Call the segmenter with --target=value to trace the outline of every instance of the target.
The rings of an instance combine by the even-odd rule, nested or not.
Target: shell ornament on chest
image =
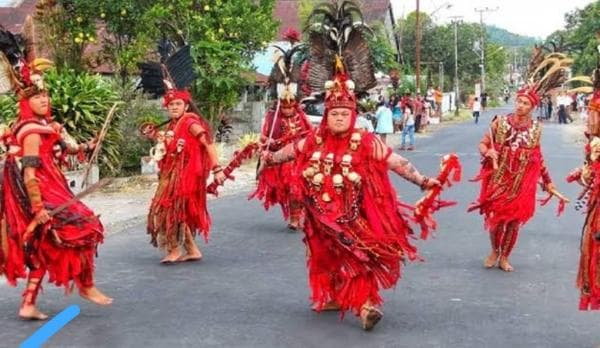
[[[157,162],[161,161],[167,154],[167,150],[171,144],[175,141],[176,149],[175,153],[170,154],[174,156],[182,152],[185,146],[185,139],[181,138],[175,140],[175,134],[173,130],[166,131],[162,131],[158,132],[157,139],[156,137],[157,142],[155,146],[150,149],[150,156]]]
[[[317,136],[317,149],[313,152],[309,161],[309,165],[305,168],[302,174],[307,185],[311,200],[315,207],[320,213],[325,214],[329,208],[341,208],[343,214],[336,221],[339,223],[345,223],[354,220],[358,216],[361,188],[361,175],[356,172],[353,167],[357,163],[358,157],[357,155],[362,139],[361,133],[353,133],[349,142],[348,147],[344,154],[339,155],[329,152],[324,152],[322,141]]]
[[[539,127],[539,123],[536,119],[530,127],[515,127],[505,120],[504,123],[506,137],[504,141],[510,148],[513,152],[520,148],[532,148],[536,146],[538,141]]]

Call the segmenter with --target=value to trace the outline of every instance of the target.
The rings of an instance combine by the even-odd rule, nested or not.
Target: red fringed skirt
[[[597,200],[594,204],[590,205],[583,229],[581,243],[581,251],[578,275],[577,280],[577,286],[581,291],[579,310],[600,310],[600,239],[600,213]]]
[[[263,206],[267,211],[271,207],[278,204],[280,205],[285,219],[289,219],[290,215],[290,206],[292,202],[301,201],[301,192],[297,185],[294,184],[295,170],[295,165],[292,161],[282,164],[265,168],[260,175],[257,185],[257,189],[249,196],[249,199],[257,198],[263,202]]]
[[[314,212],[310,212],[305,222],[305,240],[309,253],[308,259],[309,283],[312,293],[311,298],[318,310],[331,301],[335,302],[340,306],[342,313],[349,309],[358,316],[362,307],[368,300],[373,305],[381,305],[383,300],[379,293],[380,289],[388,289],[395,286],[401,275],[400,262],[407,258],[414,258],[416,254],[416,249],[406,242],[405,236],[412,232],[404,220],[403,230],[397,231],[397,236],[389,235],[376,235],[363,215],[346,224],[334,224],[342,230],[335,230],[332,225]]]
[[[34,234],[34,241],[29,249],[25,251],[22,238],[24,231],[32,218],[29,203],[21,173],[13,158],[9,157],[5,164],[2,181],[2,219],[0,229],[0,274],[4,274],[11,285],[16,285],[17,279],[26,277],[26,270],[44,270],[48,273],[50,283],[70,289],[73,282],[80,288],[94,286],[94,260],[97,250],[97,245],[103,241],[103,226],[93,212],[81,202],[74,203],[53,217],[50,223],[37,228]],[[68,201],[73,196],[60,169],[54,164],[50,153],[39,153],[43,165],[35,171],[39,180],[44,206],[49,211]]]
[[[539,149],[530,150],[520,149],[511,153],[509,147],[504,147],[501,155],[507,158],[500,161],[499,169],[495,170],[487,160],[482,167],[480,173],[473,181],[481,181],[481,189],[478,201],[472,204],[468,211],[479,210],[484,217],[484,226],[489,231],[494,230],[498,225],[516,221],[522,226],[534,215],[536,203],[536,193],[541,171],[541,154]]]

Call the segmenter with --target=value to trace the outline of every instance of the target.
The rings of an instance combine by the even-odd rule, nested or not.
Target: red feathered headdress
[[[574,61],[565,55],[559,52],[552,52],[548,54],[544,54],[544,48],[535,46],[533,51],[528,68],[527,77],[527,84],[517,92],[517,96],[525,97],[529,99],[534,107],[540,104],[540,96],[545,94],[554,89],[559,87],[567,80],[568,76],[567,70]]]

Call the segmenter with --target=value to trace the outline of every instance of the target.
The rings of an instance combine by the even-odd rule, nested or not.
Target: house
[[[26,17],[31,14],[34,14],[37,0],[0,0],[0,25],[4,26],[6,29],[14,33],[21,33]]]

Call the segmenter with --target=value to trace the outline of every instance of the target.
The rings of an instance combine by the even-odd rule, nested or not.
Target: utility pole
[[[462,19],[462,16],[454,16],[449,18],[451,18],[454,25],[454,61],[455,59],[454,66],[454,86],[455,96],[454,100],[455,104],[455,115],[459,116],[458,115],[459,111],[459,88],[458,65],[458,24],[460,19]]]
[[[480,16],[481,34],[480,44],[481,54],[480,58],[482,59],[480,64],[481,68],[481,93],[485,93],[485,41],[486,31],[484,26],[483,17],[484,13],[497,11],[499,9],[498,7],[494,8],[484,7],[486,8],[475,8],[475,12],[479,12]]]
[[[416,89],[416,93],[420,92],[420,49],[421,41],[420,18],[420,1],[416,0],[416,27],[415,32],[416,36],[415,41],[416,54],[415,52],[416,64],[416,79],[415,83]]]

